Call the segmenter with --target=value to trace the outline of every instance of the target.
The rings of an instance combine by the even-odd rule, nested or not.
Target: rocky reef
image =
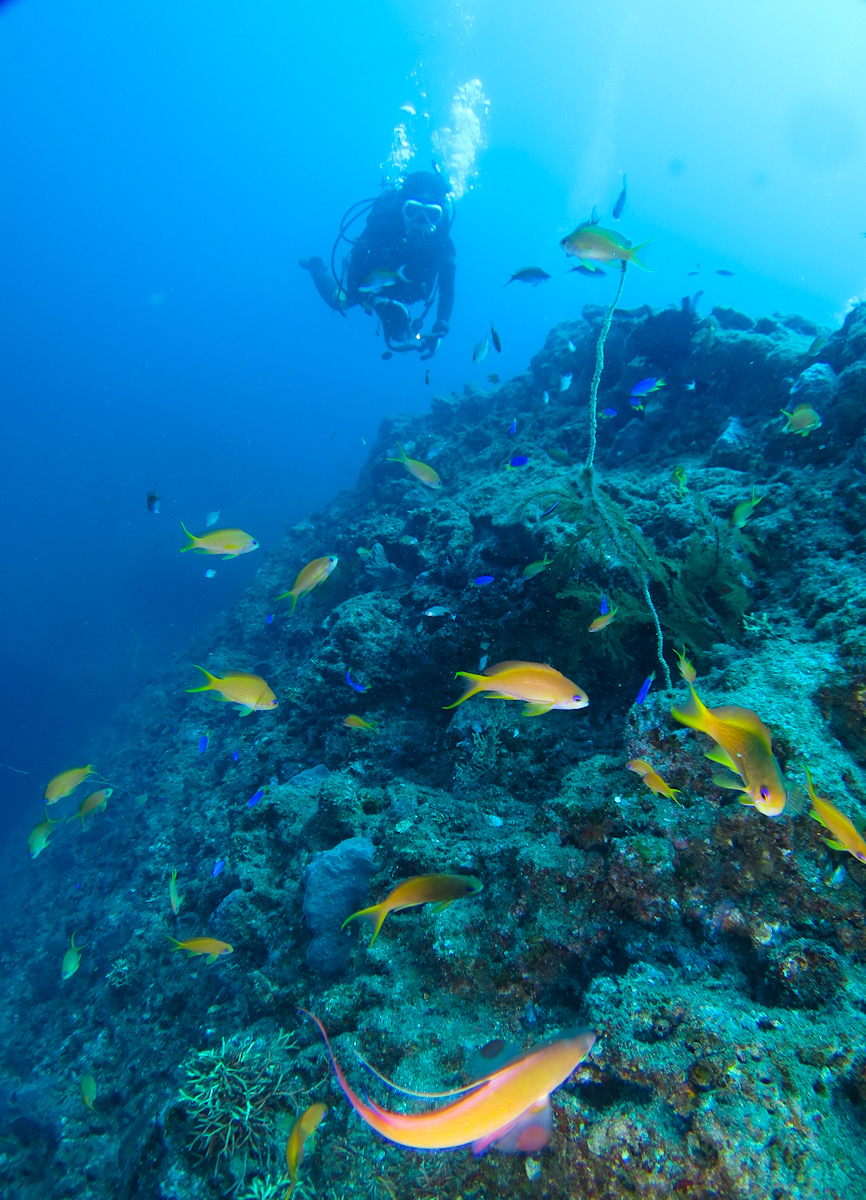
[[[294,1188],[298,1198],[668,1197],[830,1200],[862,1193],[861,1148],[866,1120],[866,864],[824,844],[828,831],[809,815],[808,780],[856,823],[866,812],[866,305],[830,335],[798,316],[751,317],[686,298],[678,308],[613,312],[597,394],[597,448],[589,471],[593,379],[606,310],[593,306],[553,329],[527,372],[493,389],[437,397],[426,417],[387,419],[358,482],[270,551],[242,600],[155,677],[82,754],[114,787],[106,809],[56,827],[38,858],[7,864],[3,1007],[7,1034],[0,1055],[0,1190],[14,1197],[278,1197],[286,1193],[285,1140],[296,1113],[315,1100],[330,1106]],[[356,1050],[402,1088],[431,1092],[466,1085],[477,1050],[497,1039],[522,1051],[578,1023],[598,1034],[592,1052],[554,1096],[551,1144],[527,1154],[422,1153],[385,1142],[354,1114],[336,1084],[316,1030],[299,1007],[322,1018],[338,1057],[360,1091]],[[789,795],[783,815],[768,818],[718,783],[708,739],[670,716],[688,698],[677,655],[693,662],[703,703],[751,709],[767,725]],[[463,673],[514,659],[553,665],[590,696],[587,708],[522,717],[519,703],[475,697],[452,710]],[[390,914],[377,939],[341,920],[407,878],[432,873],[472,874],[484,890],[435,913],[427,906]],[[277,710],[242,716],[196,687],[194,665],[261,675],[278,695]],[[339,564],[295,606],[276,600],[309,561],[335,554]],[[208,936],[234,947],[211,962],[175,949],[170,942]],[[398,446],[442,477],[436,489],[395,461]],[[625,763],[646,759],[675,794],[655,792]],[[84,947],[78,971],[61,980],[60,963],[74,930]],[[370,1091],[390,1109],[404,1103],[372,1078]],[[83,1102],[82,1076],[94,1077],[96,1099]],[[177,871],[178,913],[169,904],[170,873]],[[70,798],[50,813],[73,816]]]

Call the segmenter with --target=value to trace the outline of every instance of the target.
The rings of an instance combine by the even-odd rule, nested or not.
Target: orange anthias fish
[[[830,849],[847,852],[862,863],[866,863],[866,844],[862,831],[858,829],[851,820],[828,800],[820,797],[815,793],[810,772],[806,767],[809,795],[813,806],[809,814],[831,832],[834,837],[823,839]]]
[[[457,1095],[462,1097],[440,1109],[420,1114],[391,1112],[370,1101],[365,1102],[352,1090],[332,1051],[322,1021],[307,1011],[323,1036],[336,1077],[352,1107],[373,1128],[389,1141],[414,1149],[451,1149],[472,1143],[475,1154],[481,1154],[493,1144],[506,1151],[534,1152],[546,1145],[550,1135],[550,1094],[566,1080],[589,1053],[596,1039],[594,1031],[583,1031],[548,1042],[515,1058],[506,1065],[462,1089],[431,1095],[445,1098]],[[428,1093],[407,1093],[411,1095],[432,1096]]]
[[[798,434],[805,437],[812,431],[819,429],[822,425],[821,418],[810,404],[799,404],[790,412],[780,410],[787,419],[787,423],[782,432]]]
[[[549,665],[522,661],[508,661],[486,668],[481,675],[459,671],[454,677],[462,677],[469,681],[467,689],[457,701],[443,708],[452,709],[478,693],[488,692],[491,699],[509,699],[526,701],[522,714],[526,716],[539,716],[553,709],[581,709],[589,704],[588,696],[579,687]]]
[[[450,874],[432,874],[410,878],[397,885],[383,901],[376,905],[353,913],[342,923],[341,930],[349,923],[357,919],[366,919],[373,927],[372,945],[389,913],[424,904],[431,903],[433,912],[442,912],[456,900],[476,894],[482,890],[483,884],[477,878]]]
[[[401,463],[413,477],[426,486],[436,490],[441,487],[441,480],[437,472],[429,464],[408,457],[402,445],[398,442],[399,457],[390,457],[386,460]]]
[[[321,1103],[315,1103],[307,1108],[296,1120],[290,1132],[286,1147],[286,1161],[290,1176],[291,1183],[285,1195],[285,1200],[289,1200],[296,1183],[297,1172],[303,1160],[305,1151],[305,1143],[315,1132],[327,1112],[327,1106]]]
[[[275,598],[279,600],[291,596],[293,600],[289,616],[294,612],[297,601],[301,596],[306,594],[328,578],[338,563],[338,556],[332,555],[312,560],[298,574],[291,589]]]
[[[234,951],[231,945],[217,939],[205,936],[188,939],[184,941],[179,941],[170,935],[166,935],[173,944],[176,950],[187,950],[191,956],[198,956],[205,955],[207,963],[212,963],[221,956],[230,954]]]
[[[758,811],[767,816],[777,816],[783,811],[787,798],[785,782],[772,751],[770,732],[754,711],[738,706],[723,706],[709,710],[701,701],[690,682],[690,700],[682,710],[671,709],[671,715],[682,724],[705,733],[715,741],[720,749],[707,752],[707,757],[739,775],[743,784],[738,783],[730,777],[713,777],[717,786],[742,791],[741,803],[755,806]]]
[[[192,535],[181,521],[184,533],[190,539],[189,544],[181,548],[181,553],[192,550],[198,553],[213,555],[222,555],[225,560],[259,549],[258,541],[242,530],[234,528],[215,530],[200,536]]]
[[[257,675],[230,671],[222,678],[217,677],[200,666],[195,665],[207,677],[207,683],[197,688],[186,689],[187,693],[210,691],[218,692],[224,702],[235,703],[238,710],[245,716],[255,711],[271,711],[279,705],[274,693],[264,679]]]
[[[607,263],[619,260],[624,263],[631,263],[645,270],[652,270],[637,257],[638,252],[646,246],[653,238],[635,247],[619,233],[585,221],[579,225],[571,234],[561,240],[560,244],[568,256],[575,256],[585,265],[591,267],[592,262],[602,262]]]
[[[79,768],[72,768],[59,773],[50,780],[44,792],[44,801],[45,805],[51,805],[71,794],[79,784],[93,772],[92,764]]]

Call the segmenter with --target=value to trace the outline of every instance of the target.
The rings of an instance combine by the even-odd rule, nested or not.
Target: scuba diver
[[[328,306],[342,314],[356,304],[380,318],[388,351],[382,357],[391,357],[392,352],[420,351],[422,360],[433,356],[446,333],[454,302],[456,251],[450,235],[453,211],[445,178],[432,172],[420,171],[409,174],[399,188],[390,189],[376,199],[353,205],[344,216],[331,254],[331,272],[319,256],[300,261],[299,266],[310,271],[315,287]],[[339,279],[333,264],[339,241],[345,238],[353,247]],[[345,231],[364,213],[368,211],[365,227],[357,239],[350,239]],[[422,327],[436,297],[438,284],[437,316],[429,334],[422,334]],[[423,301],[425,306],[420,316],[412,317],[408,307]]]

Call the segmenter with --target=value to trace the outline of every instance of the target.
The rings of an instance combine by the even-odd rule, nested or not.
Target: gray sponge
[[[374,845],[368,838],[354,837],[340,842],[330,850],[317,853],[306,868],[303,878],[304,888],[303,911],[307,927],[313,936],[306,952],[306,961],[312,970],[325,975],[336,975],[344,969],[348,960],[350,943],[349,934],[341,932],[341,925],[348,916],[365,905],[369,878],[374,868]]]

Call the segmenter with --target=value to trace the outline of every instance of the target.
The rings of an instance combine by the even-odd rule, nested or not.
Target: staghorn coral
[[[250,1169],[269,1170],[275,1155],[275,1119],[281,1114],[292,1109],[301,1088],[290,1086],[288,1057],[297,1048],[293,1035],[280,1032],[271,1043],[257,1037],[223,1038],[218,1049],[193,1051],[182,1064],[189,1080],[180,1093],[181,1101],[192,1122],[194,1137],[188,1148],[213,1164],[215,1177],[222,1163],[235,1181],[234,1192],[241,1188]]]

